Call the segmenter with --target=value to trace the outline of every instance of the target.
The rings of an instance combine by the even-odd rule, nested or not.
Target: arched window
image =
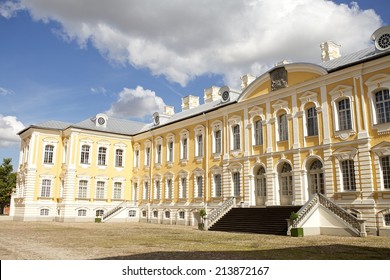
[[[388,88],[375,93],[375,102],[377,118],[377,123],[380,124],[390,122],[390,96]]]
[[[283,163],[283,165],[280,172],[280,182],[281,192],[283,196],[292,196],[293,192],[292,183],[292,170],[291,165],[287,163]]]
[[[99,217],[103,216],[104,214],[104,210],[100,209],[98,210],[96,210],[96,216]]]
[[[317,193],[325,194],[324,193],[324,182],[323,165],[320,160],[316,160],[311,163],[309,170],[309,183],[310,193],[313,195]]]
[[[265,171],[264,167],[260,167],[257,172],[256,175],[256,195],[259,196],[265,196],[267,195],[266,188],[266,178]]]
[[[338,116],[339,126],[339,130],[348,130],[352,129],[351,111],[350,104],[350,99],[348,98],[346,98],[339,101],[338,102]]]

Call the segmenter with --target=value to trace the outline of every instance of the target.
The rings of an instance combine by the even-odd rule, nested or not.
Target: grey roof
[[[146,124],[144,123],[123,119],[119,119],[111,117],[108,117],[106,127],[97,127],[95,122],[96,118],[93,117],[72,125],[70,127],[92,130],[106,132],[119,134],[132,135],[142,131]]]
[[[351,54],[345,55],[335,59],[319,64],[321,66],[330,71],[363,61],[375,58],[375,57],[385,55],[390,53],[390,50],[386,51],[377,51],[374,46],[371,46],[371,47],[361,50]]]
[[[55,129],[59,129],[61,130],[66,128],[73,124],[65,122],[63,122],[61,121],[51,120],[33,126],[36,127],[42,128]]]

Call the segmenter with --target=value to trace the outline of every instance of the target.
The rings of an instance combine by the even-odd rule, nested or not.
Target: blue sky
[[[15,167],[18,163],[18,137],[14,134],[24,127],[53,119],[75,123],[105,111],[111,116],[149,122],[153,112],[161,110],[164,104],[175,106],[175,112],[181,111],[181,97],[191,94],[198,95],[203,101],[203,90],[213,85],[228,85],[235,88],[240,88],[240,76],[248,73],[259,75],[283,59],[319,63],[321,54],[319,44],[327,40],[332,40],[342,45],[340,53],[345,54],[370,46],[370,36],[378,27],[390,24],[390,0],[342,1],[308,0],[209,1],[171,0],[171,6],[164,5],[163,1],[87,0],[32,0],[10,1],[0,0],[0,159],[11,156]]]

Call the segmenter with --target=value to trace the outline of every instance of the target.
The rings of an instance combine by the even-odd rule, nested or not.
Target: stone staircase
[[[287,234],[288,226],[286,219],[289,219],[291,212],[297,212],[302,206],[271,206],[273,207],[257,208],[233,208],[225,214],[225,215],[209,228],[209,230],[214,231],[240,232],[264,234],[285,235]]]

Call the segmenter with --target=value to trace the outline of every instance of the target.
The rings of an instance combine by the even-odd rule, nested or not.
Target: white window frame
[[[150,140],[147,140],[145,143],[144,160],[144,167],[150,167],[151,159],[151,144]]]
[[[232,116],[228,121],[229,127],[230,147],[230,151],[234,152],[238,152],[242,150],[243,147],[242,146],[243,140],[242,142],[243,132],[242,134],[243,127],[241,119],[241,117],[237,116]],[[238,139],[235,138],[234,131],[234,126],[235,128],[238,124],[239,131],[238,129],[239,137]],[[237,143],[238,140],[238,145]]]
[[[189,180],[188,181],[189,174],[187,171],[183,170],[181,170],[178,175],[179,179],[179,198],[184,199],[188,198]],[[185,186],[183,185],[183,181],[185,182]]]
[[[124,182],[120,181],[114,181],[113,184],[112,195],[112,199],[115,200],[123,200],[124,194]],[[119,186],[119,196],[118,193],[118,184]]]
[[[142,199],[145,200],[149,201],[151,193],[151,181],[149,177],[148,176],[144,176],[143,181],[142,188],[143,186],[143,194]]]
[[[214,166],[209,170],[211,171],[212,179],[211,181],[212,185],[212,197],[214,198],[218,198],[223,196],[223,176],[222,167],[218,166]],[[217,196],[217,186],[215,180],[215,176],[217,175],[221,176],[220,196]]]
[[[222,153],[223,149],[223,129],[222,121],[218,120],[219,121],[216,121],[211,124],[212,136],[212,152],[214,156],[214,158],[218,157],[219,158]],[[218,146],[218,144],[216,134],[218,130],[220,133],[220,141]]]
[[[106,198],[107,186],[107,182],[104,180],[96,180],[95,193],[95,200],[105,200]],[[101,183],[103,184],[98,184]],[[102,190],[103,188],[103,192]]]
[[[88,199],[89,191],[89,181],[86,179],[80,179],[78,182],[78,189],[77,198],[80,199]],[[81,185],[81,182],[85,183],[85,185]]]
[[[155,175],[154,178],[154,199],[158,200],[162,199],[162,188],[161,175]]]
[[[87,210],[85,209],[78,209],[77,212],[77,216],[80,217],[86,217],[87,215]]]
[[[385,183],[384,173],[385,173],[382,160],[383,157],[390,157],[390,142],[383,142],[371,148],[373,152],[374,158],[374,162],[376,174],[376,184],[378,187],[378,191],[390,191],[390,188],[386,188]]]
[[[335,163],[335,169],[339,171],[336,174],[337,192],[358,192],[360,188],[360,184],[358,176],[355,175],[354,179],[355,183],[355,190],[351,190],[346,188],[344,185],[343,175],[342,170],[342,162],[348,160],[349,160],[353,161],[354,167],[355,172],[359,170],[358,166],[357,165],[358,161],[357,160],[357,156],[358,152],[356,148],[350,147],[344,147],[346,148],[341,148],[334,151],[333,156],[336,158]]]
[[[197,168],[193,171],[194,177],[194,182],[193,197],[196,198],[203,198],[205,194],[204,185],[205,187],[204,176],[205,172],[203,169]]]
[[[157,167],[161,166],[162,162],[163,154],[163,141],[162,137],[157,137],[155,141],[155,152],[156,150],[155,157],[155,163]]]
[[[135,145],[134,146],[134,168],[137,169],[140,167],[140,146],[141,145],[137,144]]]
[[[184,129],[185,130],[181,130],[180,135],[180,161],[183,163],[187,163],[189,156],[189,131]],[[186,145],[183,144],[186,143]]]
[[[121,148],[116,148],[115,151],[115,167],[119,168],[123,168],[124,166],[124,158],[125,150]],[[121,152],[121,153],[119,156],[118,153],[120,150]]]
[[[195,135],[195,156],[198,161],[202,159],[203,159],[205,150],[205,131],[204,126],[200,125],[199,125],[194,129]],[[201,143],[200,140],[200,135],[201,137]]]
[[[175,151],[175,138],[174,134],[171,133],[167,135],[166,140],[166,160],[169,166],[172,166],[174,161]]]
[[[40,184],[39,197],[42,198],[53,198],[54,176],[50,175],[43,175],[41,176],[40,177]],[[49,183],[48,186],[46,183],[45,185],[43,184],[44,182]]]
[[[104,146],[99,146],[97,150],[98,150],[97,163],[98,166],[107,166],[108,152],[108,148]],[[104,149],[104,153],[102,152]]]
[[[80,150],[80,164],[83,165],[89,165],[91,162],[91,152],[92,146],[90,144],[82,143]],[[87,147],[88,149],[88,151],[83,151],[83,147]],[[87,159],[86,157],[87,154]]]
[[[50,165],[54,164],[54,158],[55,146],[52,144],[46,144],[44,147],[44,155],[43,164],[46,164]],[[51,148],[51,150],[48,149]]]
[[[43,208],[41,209],[40,210],[40,216],[49,216],[50,211],[49,210],[48,208]]]
[[[369,90],[367,92],[370,105],[371,127],[375,130],[380,134],[385,133],[390,133],[390,127],[389,123],[379,123],[377,115],[376,103],[375,94],[380,91],[386,89],[390,91],[390,75],[382,73],[372,76],[374,77],[369,78],[365,84]]]

